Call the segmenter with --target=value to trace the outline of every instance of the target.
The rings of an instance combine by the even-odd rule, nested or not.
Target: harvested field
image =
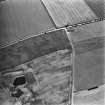
[[[42,0],[42,1],[45,6],[45,7],[53,20],[55,23],[57,27],[62,27],[68,24],[70,25],[75,24],[88,19],[92,19],[96,18],[96,16],[93,12],[87,5],[84,1],[85,0]]]

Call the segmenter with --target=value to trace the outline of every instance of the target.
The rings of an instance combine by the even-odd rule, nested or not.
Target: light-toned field
[[[23,101],[26,99],[27,101],[26,97],[30,97],[30,105],[64,105],[68,103],[70,103],[70,101],[72,93],[71,91],[72,87],[72,55],[71,55],[69,50],[67,49],[63,50],[60,50],[50,54],[46,55],[45,55],[34,60],[28,63],[18,66],[18,69],[25,69],[23,70],[25,74],[26,80],[31,81],[31,83],[28,82],[27,85],[19,87],[21,90],[25,92],[25,94],[19,98]],[[5,100],[5,97],[9,98],[7,99],[9,100],[13,100],[14,98],[13,99],[5,94],[3,93],[5,92],[1,92],[0,95],[1,99]],[[16,75],[15,73],[11,74],[13,73],[10,74],[11,79],[15,77],[16,77]],[[34,92],[30,93],[29,91],[26,91],[27,87],[30,91],[30,89]],[[3,94],[7,96],[5,96],[3,98]],[[35,99],[33,102],[31,99]],[[34,76],[34,79],[31,77]],[[23,74],[22,71],[21,73]],[[31,96],[29,95],[32,94]],[[5,74],[7,75],[9,74]],[[24,105],[26,105],[25,103]]]
[[[74,98],[73,103],[73,105],[105,105],[105,85],[100,86],[99,88],[88,91],[80,91],[76,93],[74,93],[73,100]]]
[[[42,0],[42,1],[46,8],[48,12],[52,18],[55,23],[57,27],[62,27],[68,24],[70,25],[78,23],[85,20],[86,21],[88,19],[92,19],[97,17],[93,12],[84,1],[85,0]]]

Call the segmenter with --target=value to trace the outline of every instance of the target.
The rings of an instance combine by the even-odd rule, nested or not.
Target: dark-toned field
[[[105,17],[105,0],[85,0],[86,3],[91,9],[98,17],[103,18]]]
[[[6,0],[0,3],[0,48],[4,46],[12,44],[21,40],[28,37],[39,34],[44,31],[48,31],[48,29],[54,28],[54,25],[48,15],[40,1],[41,0]]]

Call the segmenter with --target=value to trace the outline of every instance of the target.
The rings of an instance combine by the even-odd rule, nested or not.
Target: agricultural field
[[[21,40],[28,38],[35,35],[39,34],[44,31],[44,32],[55,27],[48,15],[46,11],[40,1],[41,0],[20,0],[6,0],[0,3],[0,48],[5,46],[10,45]]]
[[[43,3],[50,16],[54,22],[57,27],[63,27],[67,25],[70,25],[78,23],[84,21],[90,20],[96,18],[97,18],[97,17],[87,4],[86,4],[84,0],[65,0],[67,1],[63,0],[42,0]]]
[[[97,16],[101,18],[104,18],[105,14],[105,0],[85,0],[86,3]]]
[[[76,93],[74,93],[73,98],[73,105],[104,105],[105,101],[105,85],[103,85],[98,88],[88,91],[80,91]]]
[[[104,97],[105,93],[105,48],[105,33],[104,29],[105,25],[104,12],[104,0],[20,0],[3,0],[0,4],[0,105],[104,105],[105,101]]]
[[[23,104],[21,105],[27,105],[27,103],[31,103],[28,105],[64,105],[68,103],[70,103],[71,96],[72,82],[72,55],[71,55],[69,50],[65,49],[64,50],[60,50],[55,52],[38,58],[28,63],[18,66],[18,69],[23,71],[20,72],[21,73],[15,72],[7,73],[6,76],[8,79],[12,79],[22,75],[24,71],[24,75],[26,78],[27,83],[21,87],[19,81],[13,84],[16,86],[16,89],[21,89],[21,90],[23,93],[19,98]],[[14,104],[15,102],[17,103],[18,101],[16,102],[15,98],[18,98],[15,96],[10,98],[8,94],[8,100],[12,100]],[[6,95],[6,91],[0,93],[0,100],[2,99],[4,94],[5,95]],[[10,90],[10,94],[12,94],[13,90]],[[5,96],[4,98],[3,100],[5,100]],[[9,85],[10,84],[6,85],[9,86]],[[12,86],[8,87],[11,88],[11,87]],[[22,80],[21,78],[20,80]],[[5,90],[7,89],[3,89]],[[17,94],[19,94],[18,92]]]
[[[105,78],[104,75],[105,70],[104,67],[104,54],[105,42],[104,25],[105,21],[100,21],[102,22],[93,23],[85,25],[82,26],[77,28],[74,32],[70,32],[69,35],[69,36],[71,39],[72,40],[75,54],[74,61],[74,86],[77,91],[84,90],[86,90],[93,87],[103,85],[105,83],[104,78]]]
[[[0,59],[0,60],[4,59],[0,64],[1,66],[1,79],[0,84],[1,89],[0,98],[3,104],[4,101],[5,103],[5,98],[3,97],[7,97],[9,103],[11,100],[13,104],[18,103],[22,103],[19,105],[61,105],[70,104],[71,102],[72,95],[73,71],[73,66],[72,49],[72,45],[71,45],[66,33],[65,29],[59,29],[61,30],[52,31],[48,33],[39,35],[23,41],[21,43],[17,43],[11,46],[9,46],[0,50],[2,55]],[[3,58],[3,54],[5,58],[6,59]],[[17,79],[15,81],[15,78],[19,78]]]

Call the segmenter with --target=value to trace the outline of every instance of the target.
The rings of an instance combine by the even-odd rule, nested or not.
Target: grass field
[[[32,104],[30,105],[45,105],[47,104],[52,105],[64,105],[69,103],[71,102],[70,98],[71,100],[72,91],[71,93],[72,85],[72,55],[68,49],[63,49],[65,50],[60,50],[38,58],[33,60],[28,63],[21,65],[20,65],[19,69],[22,69],[27,67],[27,69],[24,69],[26,80],[32,81],[27,83],[27,85],[19,87],[24,93],[20,98],[20,100],[27,100],[26,97],[28,97],[31,99],[35,99],[35,101],[28,101]],[[0,93],[0,101],[4,101],[5,99],[5,97],[7,97],[8,100],[15,100],[15,98],[14,97],[5,96],[6,95],[6,91]],[[9,74],[12,80],[15,76],[16,79],[16,73],[15,75],[11,73],[12,74]],[[26,88],[31,89],[32,93],[30,93]],[[35,76],[34,77],[33,81],[31,75]],[[31,71],[33,73],[30,75]],[[19,76],[21,76],[20,73]],[[32,94],[31,96],[29,95]],[[27,78],[26,76],[27,74]],[[9,77],[8,79],[10,79]],[[44,104],[45,102],[46,104]]]

